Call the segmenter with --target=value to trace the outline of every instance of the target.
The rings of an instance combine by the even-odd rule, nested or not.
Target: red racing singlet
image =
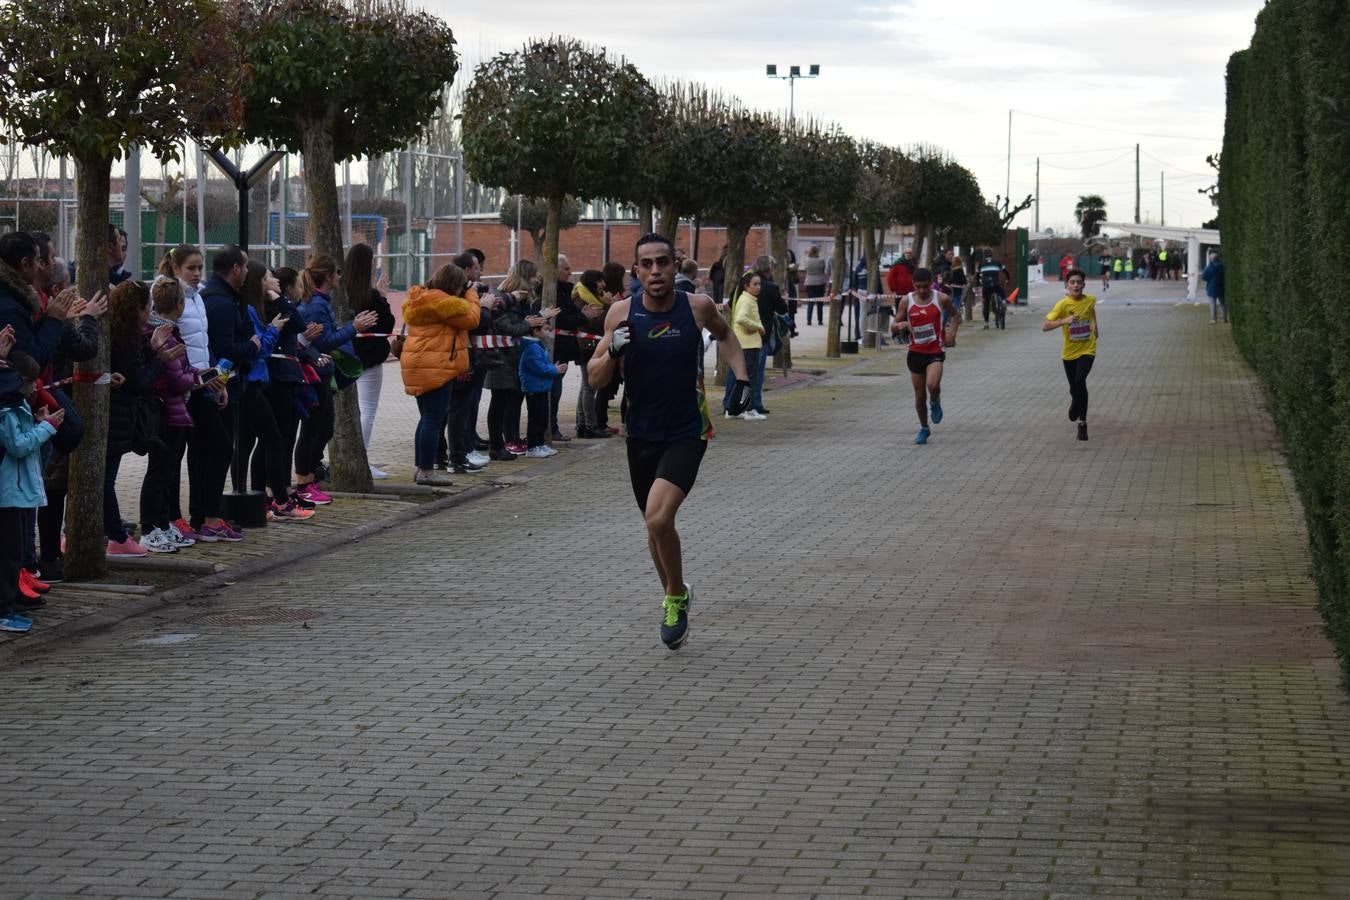
[[[942,320],[942,309],[935,292],[931,295],[928,303],[919,303],[914,293],[906,295],[907,316],[910,326],[910,344],[908,349],[912,352],[934,355],[944,352]]]

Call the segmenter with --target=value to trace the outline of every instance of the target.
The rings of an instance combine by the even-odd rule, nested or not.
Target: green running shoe
[[[679,649],[686,641],[688,634],[688,612],[692,599],[692,591],[687,583],[684,583],[685,593],[683,597],[666,596],[663,601],[663,616],[660,633],[662,642],[671,650]]]

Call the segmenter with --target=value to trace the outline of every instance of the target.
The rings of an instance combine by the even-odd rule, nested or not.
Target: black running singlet
[[[631,342],[624,356],[624,379],[629,405],[626,427],[629,436],[643,441],[664,442],[711,437],[712,430],[699,363],[703,349],[702,331],[695,319],[686,292],[676,291],[672,308],[665,312],[652,312],[645,307],[645,295],[631,298],[628,320],[631,332]]]

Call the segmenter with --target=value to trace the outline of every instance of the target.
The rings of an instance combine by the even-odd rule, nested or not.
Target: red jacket
[[[896,262],[888,271],[886,275],[886,287],[888,293],[902,296],[913,292],[914,286],[912,274],[907,266],[902,262]]]

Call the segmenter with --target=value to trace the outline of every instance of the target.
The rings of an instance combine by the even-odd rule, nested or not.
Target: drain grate
[[[313,610],[298,608],[265,607],[261,608],[206,614],[192,617],[184,621],[192,624],[224,626],[273,625],[298,623],[318,618],[320,613]]]

